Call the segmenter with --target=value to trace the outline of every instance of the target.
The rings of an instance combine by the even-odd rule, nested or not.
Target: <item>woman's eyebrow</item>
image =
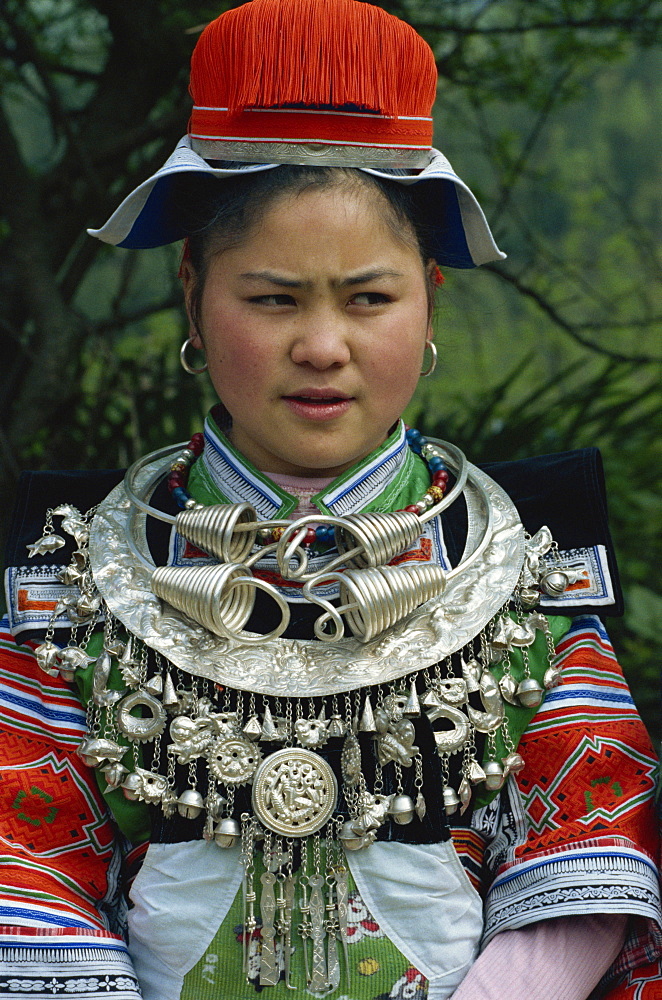
[[[286,278],[273,272],[267,271],[261,271],[257,272],[247,272],[240,274],[240,278],[249,281],[262,280],[282,287],[295,288],[310,287],[312,282]]]
[[[403,277],[402,273],[388,269],[374,269],[350,276],[337,283],[341,286],[350,286],[367,283],[385,277]]]
[[[258,272],[245,272],[240,275],[241,279],[249,281],[266,281],[277,286],[291,288],[312,288],[313,281],[291,279],[270,271],[260,271]],[[334,280],[333,284],[339,287],[344,287],[364,284],[385,277],[393,277],[398,278],[403,276],[401,272],[379,268],[348,276],[347,278]]]

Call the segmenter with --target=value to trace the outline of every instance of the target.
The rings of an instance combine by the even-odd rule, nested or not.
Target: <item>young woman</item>
[[[596,612],[618,608],[618,590],[595,453],[576,453],[478,470],[449,443],[426,441],[400,419],[420,376],[435,368],[432,312],[440,265],[467,267],[501,257],[476,200],[430,143],[435,77],[433,54],[406,24],[358,1],[254,0],[214,21],[201,36],[192,61],[193,114],[188,134],[164,167],[134,192],[96,235],[112,243],[143,248],[186,237],[181,275],[191,329],[181,355],[187,372],[207,370],[220,400],[192,442],[147,457],[122,476],[28,477],[15,524],[8,577],[12,631],[27,645],[6,647],[6,885],[0,995],[82,995],[171,1000],[288,995],[364,998],[577,998],[629,995],[623,977],[644,960],[655,963],[659,912],[652,813],[654,759]],[[117,847],[137,869],[128,917],[117,903]],[[74,695],[71,680],[87,708],[88,733]],[[205,362],[194,368],[189,349],[201,351]],[[48,510],[41,538],[34,521]]]

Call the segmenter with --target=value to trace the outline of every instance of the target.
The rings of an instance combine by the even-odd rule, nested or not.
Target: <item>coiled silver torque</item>
[[[217,558],[224,563],[243,563],[250,554],[257,534],[257,513],[250,503],[245,502],[231,505],[219,504],[207,507],[187,509],[177,515],[175,525],[177,532],[189,541]],[[239,523],[250,529],[241,533],[234,531]]]
[[[286,579],[304,582],[304,596],[325,610],[314,626],[317,637],[325,641],[338,641],[344,634],[343,616],[357,639],[365,643],[444,590],[446,583],[480,555],[492,536],[492,514],[483,487],[469,477],[465,456],[453,444],[428,441],[425,448],[445,458],[457,476],[454,486],[437,504],[419,514],[410,511],[356,513],[341,517],[312,514],[293,522],[279,520],[259,523],[254,508],[248,503],[193,506],[174,517],[149,506],[146,499],[160,479],[169,472],[169,466],[151,476],[140,496],[134,487],[138,473],[149,462],[179,449],[180,445],[144,457],[127,471],[124,488],[134,508],[174,525],[183,537],[220,560],[220,565],[199,567],[160,567],[152,572],[152,592],[215,634],[241,643],[260,643],[282,635],[289,622],[289,607],[276,587],[251,575],[251,567],[269,550],[275,550],[280,573]],[[434,564],[385,565],[420,537],[422,525],[451,504],[462,493],[466,496],[469,531],[461,564],[447,573]],[[308,562],[302,542],[311,523],[333,525],[338,554],[318,573],[306,573]],[[256,586],[271,595],[281,610],[281,624],[266,637],[243,632],[254,606]],[[328,580],[339,582],[341,606],[337,608],[313,593],[314,586]],[[283,528],[279,541],[251,554],[259,529]],[[151,570],[150,561],[133,538],[133,516],[128,517],[127,541],[135,556]],[[334,630],[325,631],[330,622]]]
[[[313,579],[317,574],[306,574],[307,560],[303,551],[299,549],[300,559],[298,564],[292,562],[297,548],[301,544],[309,524],[325,524],[335,526],[335,542],[340,554],[324,566],[325,577],[340,566],[375,567],[386,563],[410,546],[420,535],[421,523],[417,515],[406,510],[391,513],[357,513],[339,517],[316,515],[308,515],[292,523],[283,532],[276,551],[276,556],[281,574],[287,579],[305,581]]]
[[[227,564],[198,567],[162,566],[155,569],[151,579],[151,589],[155,595],[220,637],[237,640],[247,643],[259,643],[279,636],[286,630],[290,617],[289,606],[277,590],[263,581],[246,575],[246,568],[241,564]],[[272,596],[281,610],[281,623],[268,635],[253,635],[242,631],[252,612],[255,600],[255,587],[264,590]]]
[[[343,615],[356,638],[363,642],[367,642],[422,604],[443,592],[447,576],[442,568],[433,564],[404,565],[398,567],[384,566],[363,569],[349,568],[342,573],[320,574],[317,580],[306,583],[304,593],[308,600],[325,608],[325,613],[318,618],[314,627],[317,638],[324,641],[335,641],[343,637],[344,631],[341,615]],[[325,582],[329,580],[337,580],[340,590],[340,607],[335,607],[325,600],[314,595],[312,587],[323,578]],[[325,626],[333,621],[334,632],[325,632]]]

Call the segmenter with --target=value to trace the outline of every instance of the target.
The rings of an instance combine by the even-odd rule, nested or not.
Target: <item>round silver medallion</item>
[[[228,738],[222,737],[215,740],[208,752],[208,761],[210,771],[218,780],[227,785],[242,785],[250,781],[261,759],[261,752],[255,744],[243,738]]]
[[[255,815],[262,824],[275,833],[288,837],[301,837],[310,835],[321,829],[331,816],[336,804],[338,791],[336,778],[329,764],[312,751],[300,748],[285,748],[270,755],[258,766],[253,783],[252,802]]]
[[[155,697],[145,690],[138,690],[126,696],[118,703],[117,712],[117,727],[127,738],[140,742],[146,742],[154,739],[163,732],[167,719],[166,712],[162,705]],[[131,711],[138,707],[148,713],[144,718],[134,716]]]

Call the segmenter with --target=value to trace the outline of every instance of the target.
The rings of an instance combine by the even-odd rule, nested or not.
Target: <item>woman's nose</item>
[[[302,365],[308,364],[314,368],[322,370],[335,366],[343,366],[349,362],[351,354],[348,332],[342,318],[333,313],[327,311],[306,317],[301,329],[297,333],[291,349],[291,357],[295,364]]]

